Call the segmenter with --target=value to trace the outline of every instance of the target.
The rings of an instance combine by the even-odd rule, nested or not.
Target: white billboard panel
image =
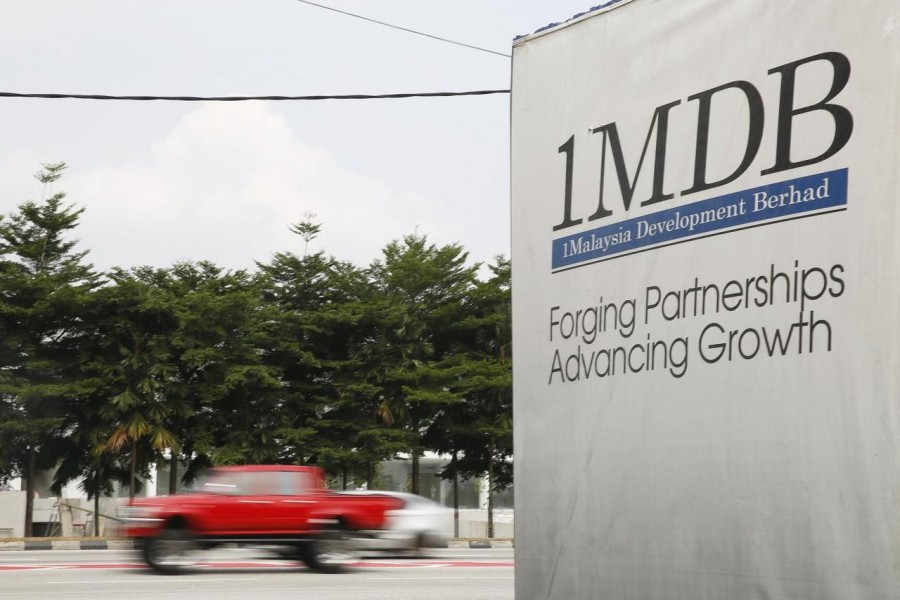
[[[900,598],[900,192],[898,142],[900,114],[900,5],[895,1],[630,0],[516,42],[513,55],[512,130],[512,206],[517,598],[580,599]]]

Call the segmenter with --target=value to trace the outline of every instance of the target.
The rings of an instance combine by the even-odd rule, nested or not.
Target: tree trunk
[[[371,462],[368,465],[366,484],[366,489],[370,490],[374,489],[375,471],[375,464]]]
[[[136,440],[132,442],[132,448],[130,464],[129,494],[129,499],[133,500],[135,496],[136,473],[137,461],[137,443]]]
[[[347,490],[347,469],[344,465],[344,467],[342,467],[341,475],[342,479],[342,490]]]
[[[458,452],[454,450],[452,454],[452,473],[453,477],[452,482],[453,503],[454,513],[454,537],[459,538],[459,496],[458,473]]]
[[[96,473],[96,484],[94,492],[94,507],[93,530],[94,537],[99,537],[99,507],[101,488],[101,470],[99,467]]]
[[[174,495],[177,493],[178,473],[178,461],[177,456],[173,450],[170,461],[170,464],[168,491],[169,495]]]
[[[414,451],[412,454],[412,472],[411,493],[418,495],[420,486],[419,485],[420,472],[419,455],[418,451]]]
[[[488,484],[487,529],[487,534],[488,538],[494,538],[493,506],[493,501],[494,475],[493,471],[494,451],[494,438],[492,434],[489,447],[488,476]]]
[[[25,537],[33,537],[33,518],[35,485],[35,451],[32,446],[28,446],[26,457],[25,482],[26,500],[25,512],[24,533]]]

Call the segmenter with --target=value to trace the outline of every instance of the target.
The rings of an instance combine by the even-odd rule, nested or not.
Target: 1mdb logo
[[[651,142],[654,138],[652,186],[648,196],[639,201],[642,207],[675,199],[676,193],[666,191],[665,171],[669,138],[670,120],[676,117],[697,119],[693,139],[681,140],[679,146],[694,149],[693,180],[679,195],[686,196],[725,185],[735,180],[748,170],[760,151],[765,127],[765,103],[759,89],[748,81],[735,80],[690,96],[686,100],[696,104],[696,114],[680,114],[675,108],[682,104],[681,99],[658,106],[654,111],[633,176],[629,176],[617,124],[613,122],[590,129],[602,146],[599,170],[599,194],[594,212],[585,218],[589,221],[609,218],[619,210],[619,206],[605,196],[607,185],[607,167],[609,161],[616,175],[622,210],[628,212],[632,205]],[[782,172],[823,161],[839,152],[849,142],[853,129],[853,116],[847,108],[833,102],[848,84],[851,70],[850,60],[839,52],[827,52],[808,57],[770,69],[767,74],[780,76],[780,85],[777,101],[776,133],[774,137],[774,163],[761,171],[761,176]],[[707,165],[714,97],[726,93],[740,93],[749,110],[745,144],[742,155],[730,173],[710,182]],[[797,157],[792,145],[795,117],[810,113],[826,113],[835,123],[829,145],[813,156]],[[573,134],[558,150],[566,158],[561,222],[553,226],[554,232],[581,224],[585,217],[573,215],[572,186],[576,140]],[[823,65],[830,66],[830,88],[820,101],[798,107],[794,104],[798,74],[819,76]],[[729,121],[729,129],[737,126]]]

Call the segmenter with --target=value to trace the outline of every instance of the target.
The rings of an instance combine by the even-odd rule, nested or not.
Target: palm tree
[[[150,453],[160,454],[166,450],[178,453],[181,444],[166,425],[173,419],[190,415],[189,407],[175,396],[167,394],[167,385],[172,379],[172,367],[167,361],[166,336],[177,324],[170,303],[164,300],[161,293],[147,285],[124,277],[110,293],[113,297],[111,305],[117,308],[114,331],[121,360],[107,368],[106,376],[115,382],[114,387],[120,390],[102,410],[102,416],[111,423],[112,431],[104,445],[104,450],[119,454],[127,446],[130,463],[129,494],[133,499],[136,489],[137,470],[152,459],[149,455],[139,456],[147,445]]]

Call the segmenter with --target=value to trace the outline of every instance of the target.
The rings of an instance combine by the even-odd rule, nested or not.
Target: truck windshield
[[[214,494],[221,495],[237,495],[246,494],[244,487],[244,473],[232,471],[227,471],[211,470],[205,475],[199,478],[194,485],[192,491],[196,493]]]

